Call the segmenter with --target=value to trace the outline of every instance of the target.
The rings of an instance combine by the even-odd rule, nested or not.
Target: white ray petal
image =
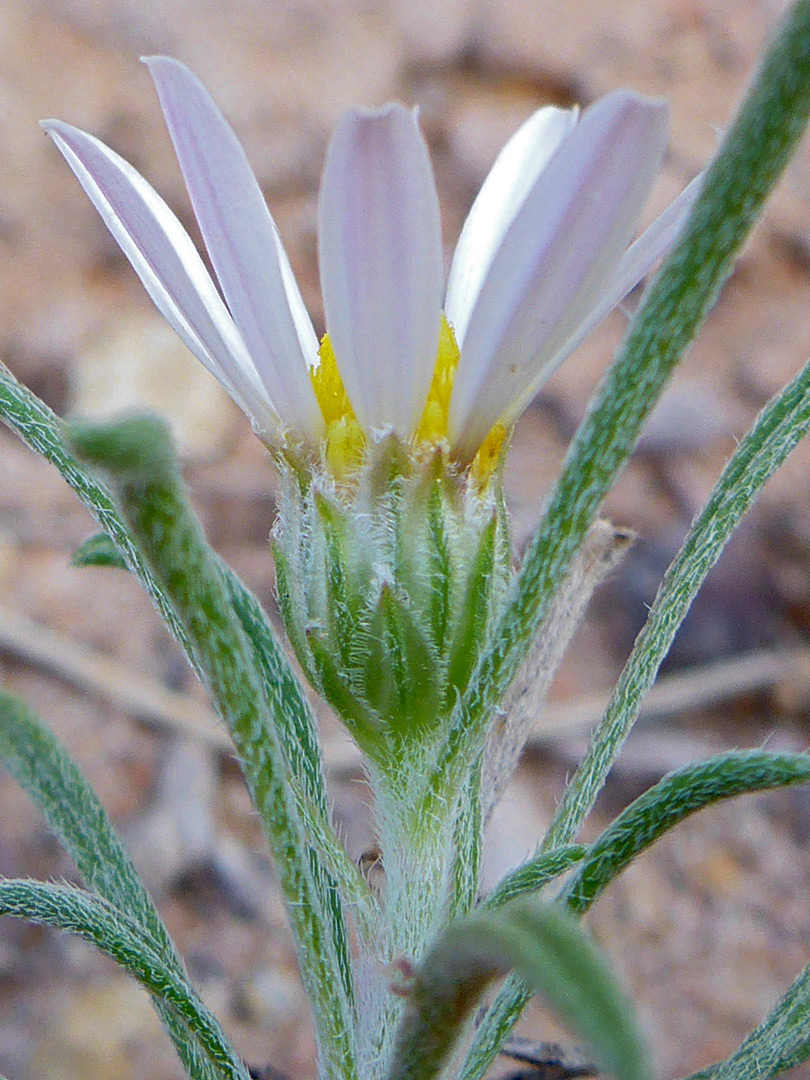
[[[367,430],[389,428],[408,438],[416,428],[424,408],[436,360],[441,313],[442,263],[438,199],[427,149],[414,113],[395,103],[377,112],[353,110],[342,117],[328,149],[319,205],[319,254],[326,323],[343,381],[360,422]]]
[[[458,339],[463,337],[475,302],[491,262],[508,229],[540,175],[557,149],[576,124],[579,109],[565,109],[549,106],[538,110],[522,124],[501,150],[485,180],[466,219],[454,254],[448,280],[445,311]]]
[[[649,272],[660,258],[666,254],[676,241],[702,186],[704,174],[699,174],[628,249],[604,292],[592,310],[559,352],[548,360],[538,373],[533,384],[528,386],[522,398],[514,402],[501,421],[508,425],[517,419],[544,383]]]
[[[173,212],[132,166],[93,136],[54,119],[42,122],[143,283],[154,304],[192,352],[219,379],[240,407],[253,419],[259,431],[268,435],[279,431],[279,417],[256,372],[239,333],[195,247]]]
[[[201,83],[182,63],[167,57],[145,58],[158,92],[160,102],[205,243],[224,295],[262,381],[266,384],[286,425],[313,443],[322,434],[323,422],[307,369],[317,363],[317,340],[275,226],[240,142]]]
[[[549,359],[556,355],[593,308],[620,261],[661,163],[666,142],[667,106],[622,90],[607,96],[588,109],[540,175],[508,229],[490,265],[461,340],[461,357],[450,406],[450,435],[462,460],[471,457],[490,429],[525,393]]]

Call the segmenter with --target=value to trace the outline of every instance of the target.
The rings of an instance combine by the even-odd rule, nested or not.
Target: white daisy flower
[[[414,111],[395,103],[377,111],[349,110],[340,121],[327,152],[318,216],[319,260],[328,337],[320,347],[272,218],[238,139],[200,82],[182,63],[166,57],[147,58],[219,289],[177,218],[157,193],[128,163],[93,136],[54,119],[43,122],[162,313],[195,355],[218,378],[269,445],[292,441],[320,454],[326,439],[327,457],[338,472],[348,467],[362,446],[391,431],[405,443],[440,443],[463,466],[478,458],[494,461],[509,430],[546,379],[642,278],[675,240],[698,188],[695,181],[635,243],[629,244],[662,161],[667,139],[667,107],[623,89],[584,110],[543,107],[528,119],[503,148],[470,211],[453,258],[444,303],[439,205],[429,154]]]

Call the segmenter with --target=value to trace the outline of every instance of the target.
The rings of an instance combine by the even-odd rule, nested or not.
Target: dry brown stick
[[[789,649],[762,649],[660,678],[647,694],[641,707],[640,718],[665,718],[688,710],[710,707],[744,694],[764,690],[785,682],[796,696],[807,698],[810,691],[810,649],[798,647]],[[611,695],[601,692],[577,698],[569,703],[548,706],[533,732],[530,743],[538,745],[548,740],[587,730],[601,718]]]
[[[180,731],[219,749],[232,749],[230,740],[210,708],[188,695],[170,690],[88,646],[56,632],[6,607],[0,606],[0,651],[56,674],[77,687],[97,694],[119,707],[148,722]]]

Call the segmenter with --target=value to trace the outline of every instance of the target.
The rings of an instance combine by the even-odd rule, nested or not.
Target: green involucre
[[[414,460],[393,438],[376,445],[361,472],[349,483],[337,487],[325,472],[302,485],[300,473],[281,462],[282,492],[274,541],[280,607],[292,645],[307,676],[342,719],[367,754],[382,768],[408,754],[408,743],[433,743],[467,684],[500,607],[511,572],[507,517],[496,476],[484,492],[449,470],[440,452],[424,461]]]

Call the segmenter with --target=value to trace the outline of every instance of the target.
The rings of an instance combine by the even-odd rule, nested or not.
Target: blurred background
[[[773,0],[260,0],[0,0],[0,357],[60,415],[97,416],[144,403],[170,417],[183,449],[187,480],[212,542],[272,608],[273,569],[267,540],[274,514],[274,473],[243,416],[162,323],[127,264],[37,121],[55,115],[104,138],[145,174],[198,236],[142,55],[168,51],[201,76],[244,141],[319,329],[322,317],[316,270],[315,223],[318,180],[329,133],[345,106],[398,100],[419,105],[441,197],[448,260],[465,214],[500,145],[542,103],[584,103],[625,84],[671,102],[673,141],[646,217],[656,214],[707,163],[785,3]],[[94,783],[159,904],[200,988],[252,1066],[272,1065],[293,1080],[313,1075],[313,1040],[273,873],[237,769],[224,748],[198,686],[136,584],[120,571],[70,568],[70,556],[94,526],[57,475],[2,429],[0,441],[0,678],[50,722]],[[805,146],[792,164],[701,336],[663,399],[607,511],[639,537],[623,566],[600,591],[556,681],[549,707],[496,821],[485,872],[489,883],[532,851],[643,619],[663,571],[726,459],[762,404],[810,356],[810,150]],[[631,868],[597,905],[589,921],[630,987],[650,1033],[662,1077],[681,1075],[728,1054],[810,958],[810,797],[798,791],[736,801],[689,821]],[[726,747],[806,748],[810,721],[810,452],[800,447],[746,519],[679,635],[659,693],[631,740],[590,824],[590,832],[669,769]],[[182,1074],[143,992],[81,942],[8,920],[0,928],[0,1070],[11,1079],[180,1078]],[[519,426],[507,469],[519,544],[536,521],[566,445],[626,325],[627,312],[614,314],[548,385]],[[74,879],[74,870],[18,787],[0,775],[0,874]],[[323,715],[335,815],[356,859],[373,850],[361,770],[349,743]],[[567,1038],[538,1007],[520,1028],[528,1038]]]

